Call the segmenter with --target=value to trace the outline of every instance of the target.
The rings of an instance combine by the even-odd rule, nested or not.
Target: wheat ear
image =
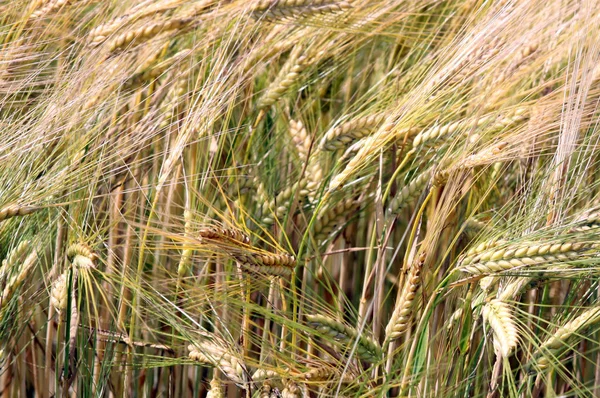
[[[509,307],[506,303],[494,298],[483,307],[482,312],[483,319],[489,324],[493,332],[494,337],[493,342],[496,351],[503,357],[509,357],[513,351],[517,344],[518,335],[514,320]]]
[[[219,242],[227,242],[242,245],[250,245],[250,238],[245,234],[236,229],[230,228],[207,227],[199,230],[198,234],[201,240],[206,240]]]
[[[58,276],[58,278],[53,282],[50,297],[50,302],[54,308],[59,314],[66,309],[68,300],[67,293],[67,274],[66,272]]]
[[[189,356],[191,359],[196,361],[217,367],[222,371],[225,376],[237,384],[243,384],[244,380],[245,368],[235,355],[233,355],[225,349],[215,344],[207,342],[201,342],[188,346]]]
[[[121,28],[145,17],[151,16],[157,13],[166,11],[175,7],[181,3],[181,0],[169,0],[165,1],[154,1],[146,2],[145,6],[141,7],[136,6],[130,13],[120,16],[112,20],[97,26],[88,32],[89,43],[93,46],[98,45],[105,41],[108,37]]]
[[[344,11],[353,7],[348,1],[320,0],[260,0],[252,10],[252,17],[273,21],[279,19],[284,19],[298,17],[305,17],[320,14],[326,14]]]
[[[407,184],[392,198],[388,207],[388,212],[391,214],[396,214],[405,206],[412,203],[412,201],[420,196],[426,188],[427,184],[429,184],[434,174],[433,168],[421,173]]]
[[[233,256],[245,270],[253,273],[270,275],[282,277],[290,277],[295,267],[296,263],[295,257],[285,253],[254,253],[250,254],[237,254]]]
[[[28,215],[40,209],[39,207],[31,206],[23,206],[14,204],[12,205],[8,205],[0,209],[0,222],[1,222],[9,218]]]
[[[594,307],[584,311],[578,316],[561,327],[542,344],[534,355],[534,362],[536,367],[541,370],[546,369],[549,365],[550,361],[549,356],[558,354],[563,349],[568,347],[568,340],[570,339],[583,329],[599,321],[600,319],[600,307]]]
[[[76,0],[52,0],[45,3],[43,7],[39,9],[34,11],[31,15],[31,19],[37,19],[45,17],[49,14],[57,11],[63,7],[75,1]]]
[[[438,125],[423,131],[416,136],[413,141],[413,147],[417,147],[425,145],[432,145],[443,137],[450,136],[459,131],[468,132],[474,128],[490,124],[486,131],[494,132],[499,131],[511,126],[528,120],[529,116],[529,109],[525,107],[520,107],[496,118],[494,115],[487,115],[477,118],[467,119],[443,125]]]
[[[122,49],[134,43],[138,44],[149,40],[157,36],[158,34],[180,30],[189,26],[196,21],[195,18],[185,17],[183,18],[172,18],[162,21],[158,21],[146,24],[146,25],[123,33],[115,37],[108,45],[108,51],[113,52]]]
[[[2,286],[4,280],[8,275],[12,273],[12,270],[15,266],[23,257],[30,248],[31,246],[30,241],[26,240],[23,240],[14,248],[8,253],[6,257],[2,262],[0,268],[0,286]]]
[[[388,343],[400,337],[407,330],[414,311],[412,309],[416,294],[421,284],[421,273],[424,261],[424,255],[420,255],[417,261],[413,262],[406,279],[405,284],[401,293],[397,300],[394,310],[386,327],[385,336],[385,341]]]
[[[83,243],[76,243],[69,246],[67,250],[67,258],[72,262],[73,266],[82,269],[88,269],[95,268],[98,257],[92,250],[90,247]]]
[[[216,372],[212,377],[210,384],[210,389],[206,396],[206,398],[225,398],[225,391],[224,387],[221,382],[216,376]]]
[[[359,334],[357,330],[333,319],[322,315],[305,315],[309,325],[314,328],[319,332],[331,338],[340,344],[344,350],[349,351],[357,342],[356,351],[356,355],[361,359],[370,362],[375,362],[381,358],[381,347],[373,340],[364,336]]]
[[[311,146],[311,139],[309,135],[307,130],[302,122],[298,121],[290,120],[289,127],[289,131],[296,148],[299,157],[303,164],[308,161],[309,153]]]
[[[290,57],[283,66],[276,79],[268,87],[258,102],[258,108],[266,108],[271,106],[277,102],[298,80],[301,73],[310,65],[310,58],[306,55],[300,55],[301,49],[298,47],[292,51]]]
[[[327,132],[320,142],[319,146],[319,150],[326,151],[334,151],[347,148],[348,145],[363,138],[371,133],[375,129],[379,127],[384,121],[387,116],[384,112],[363,117],[346,122],[339,125]]]
[[[314,221],[313,228],[314,237],[317,242],[321,242],[327,240],[330,236],[334,229],[346,222],[353,209],[358,207],[359,205],[354,199],[349,198],[341,201],[332,207],[325,207],[320,210]]]
[[[283,218],[289,209],[291,199],[297,194],[299,202],[300,201],[308,196],[309,192],[307,188],[309,180],[304,178],[288,187],[279,193],[275,199],[262,204],[261,214],[263,214],[262,222],[267,225],[271,225],[276,221],[274,220]],[[274,215],[268,210],[274,209]]]
[[[460,271],[478,275],[499,272],[519,267],[540,265],[571,261],[581,259],[583,252],[598,248],[600,245],[594,242],[533,242],[514,245],[510,245],[503,248],[493,248],[474,255],[468,255],[459,263]]]
[[[33,269],[36,263],[38,258],[38,254],[35,248],[25,259],[22,264],[20,268],[18,273],[8,280],[0,298],[0,308],[1,310],[12,297],[14,293],[22,283],[27,277]]]

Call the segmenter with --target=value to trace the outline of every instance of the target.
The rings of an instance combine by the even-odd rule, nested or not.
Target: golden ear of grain
[[[269,86],[259,100],[257,106],[260,109],[269,107],[276,103],[289,89],[293,85],[297,82],[301,74],[310,64],[310,58],[306,55],[301,55],[302,48],[298,47],[292,51],[290,57],[283,66],[276,79]]]
[[[361,206],[352,197],[341,201],[332,207],[323,207],[319,212],[313,224],[313,231],[316,242],[321,242],[327,240],[334,229],[342,225],[352,217],[352,210]]]
[[[198,234],[201,239],[215,241],[220,241],[234,243],[242,245],[250,245],[250,238],[245,234],[238,230],[232,228],[206,227],[199,230]]]
[[[213,377],[210,383],[210,389],[207,394],[205,398],[225,398],[225,389],[221,382],[217,377],[213,376]]]
[[[38,254],[35,248],[25,259],[19,269],[19,272],[8,280],[0,298],[0,311],[12,297],[15,292],[22,283],[29,275],[32,271],[38,259]]]
[[[299,203],[305,198],[306,198],[309,192],[307,188],[309,180],[306,178],[302,178],[301,180],[296,182],[279,193],[275,199],[262,204],[261,214],[265,215],[263,217],[262,222],[267,225],[271,225],[275,222],[275,218],[279,219],[283,218],[288,211],[290,206],[290,200],[297,195]]]
[[[189,357],[193,360],[217,367],[222,371],[225,376],[237,384],[243,385],[245,371],[243,366],[237,356],[228,351],[228,350],[210,342],[203,341],[198,343],[188,345]]]
[[[0,269],[0,286],[4,278],[11,274],[13,269],[18,262],[22,260],[23,257],[30,248],[31,246],[30,241],[26,240],[23,240],[14,248],[8,253],[6,257],[2,262]]]
[[[312,383],[315,382],[325,382],[329,381],[340,382],[347,384],[350,384],[357,381],[358,376],[356,373],[349,370],[342,376],[339,369],[333,364],[328,366],[326,365],[311,369],[303,373],[302,372],[302,377],[306,380]]]
[[[520,107],[509,111],[506,113],[496,117],[495,115],[491,114],[479,117],[466,119],[455,122],[442,125],[436,125],[417,134],[413,141],[413,147],[428,146],[434,145],[439,140],[445,137],[449,137],[458,132],[463,132],[470,133],[472,129],[482,127],[487,133],[497,132],[507,128],[524,122],[529,119],[530,108],[525,107]]]
[[[94,251],[87,245],[83,243],[76,243],[69,246],[67,250],[67,257],[75,267],[83,269],[88,269],[95,268],[98,257]]]
[[[490,326],[493,332],[494,337],[493,342],[496,351],[505,358],[510,356],[517,344],[518,336],[517,329],[512,315],[509,306],[505,303],[497,299],[489,301],[483,308],[482,313],[484,319]]]
[[[363,117],[342,123],[329,131],[322,139],[319,145],[319,151],[334,151],[347,148],[348,145],[365,137],[370,134],[373,130],[379,127],[384,121],[387,116],[384,112]]]
[[[587,241],[577,242],[568,242],[552,241],[550,242],[534,242],[511,245],[501,248],[492,248],[473,255],[468,255],[460,261],[459,268],[461,271],[477,275],[494,273],[521,267],[536,266],[571,261],[581,259],[585,252],[594,251],[600,247],[600,243]]]
[[[59,314],[66,309],[67,305],[67,280],[66,273],[63,273],[56,279],[52,285],[50,297],[50,303]]]
[[[39,207],[31,206],[23,206],[15,204],[11,205],[8,205],[0,209],[0,223],[6,219],[19,216],[24,216],[32,213],[40,209]]]
[[[583,329],[592,325],[600,321],[600,307],[593,307],[588,309],[573,319],[557,329],[555,333],[550,336],[534,353],[532,362],[527,366],[531,370],[542,370],[547,369],[550,363],[550,358],[557,355],[563,350],[569,347],[569,340],[575,336]]]
[[[196,21],[194,18],[186,17],[181,18],[170,18],[165,20],[150,22],[141,27],[128,31],[116,36],[113,40],[108,43],[107,47],[109,52],[113,52],[124,49],[128,46],[134,44],[139,44],[147,41],[162,33],[177,31],[186,28],[191,25]]]
[[[233,256],[243,268],[243,269],[252,273],[268,275],[289,278],[294,270],[296,263],[295,257],[285,253],[276,254],[272,253],[251,253],[247,254],[235,254]]]
[[[284,398],[299,398],[301,397],[300,393],[300,389],[296,383],[290,380],[286,380],[284,383],[284,388],[282,392],[281,393],[281,397]]]
[[[254,18],[272,21],[280,19],[287,19],[296,17],[305,17],[318,14],[326,14],[340,12],[350,9],[352,6],[348,1],[340,0],[279,0],[274,2],[270,0],[261,0],[252,9],[252,15]]]
[[[360,359],[370,362],[377,362],[381,356],[381,348],[378,343],[371,339],[359,334],[357,330],[333,319],[322,315],[311,315],[307,314],[305,316],[309,325],[315,328],[318,332],[331,338],[337,342],[345,352],[350,352],[355,343],[357,343],[356,354]]]
[[[311,144],[311,140],[307,130],[301,121],[290,120],[289,127],[289,131],[296,148],[299,157],[303,163],[307,163]]]
[[[44,5],[40,8],[32,13],[30,17],[32,19],[37,19],[45,17],[49,14],[57,11],[73,2],[77,0],[49,0],[51,1],[46,1]]]
[[[385,341],[390,342],[400,337],[407,330],[411,320],[413,311],[413,304],[417,291],[421,284],[421,273],[424,261],[424,255],[420,255],[418,259],[412,265],[407,276],[406,281],[400,296],[398,298],[394,310],[386,327],[386,332]]]
[[[388,207],[388,212],[391,214],[396,214],[405,206],[411,203],[413,200],[421,195],[431,181],[434,174],[434,169],[432,168],[420,174],[406,185],[392,198]]]

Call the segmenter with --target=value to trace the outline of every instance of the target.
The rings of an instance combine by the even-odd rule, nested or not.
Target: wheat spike
[[[363,117],[346,122],[343,123],[330,130],[322,139],[319,145],[319,150],[326,151],[334,151],[344,149],[350,144],[363,138],[368,135],[382,124],[386,117],[385,113],[380,113]]]
[[[419,174],[416,178],[412,180],[406,185],[392,198],[388,207],[388,212],[391,214],[397,214],[405,205],[410,204],[413,200],[421,195],[427,185],[432,179],[434,172],[433,168]]]
[[[52,305],[59,314],[66,309],[67,305],[67,278],[66,273],[63,273],[55,280],[52,286],[50,297],[50,301]]]
[[[39,207],[31,206],[23,206],[14,204],[3,207],[0,211],[0,222],[1,222],[9,218],[28,215],[40,209]]]
[[[555,333],[548,338],[539,348],[534,355],[534,359],[535,367],[541,370],[547,369],[550,363],[550,358],[569,346],[567,341],[583,329],[599,321],[600,319],[600,307],[594,307],[588,309],[561,327],[557,329]]]
[[[193,360],[217,367],[222,371],[225,376],[237,384],[243,384],[244,380],[245,368],[238,358],[225,349],[215,344],[207,342],[201,342],[199,343],[188,345],[189,357]]]
[[[272,21],[279,19],[285,19],[297,17],[305,17],[317,14],[326,14],[344,11],[353,7],[348,1],[322,0],[260,0],[252,9],[252,13],[253,17]]]
[[[414,138],[413,143],[414,148],[424,145],[432,145],[443,137],[450,136],[459,131],[469,133],[473,128],[486,126],[486,131],[490,133],[500,131],[510,126],[524,122],[529,119],[529,109],[525,107],[521,107],[513,110],[503,115],[496,117],[493,115],[486,115],[481,117],[468,119],[463,120],[443,125],[437,125],[421,132]]]
[[[344,377],[340,379],[341,375],[339,370],[333,364],[329,366],[322,366],[315,368],[313,368],[303,373],[302,372],[302,377],[309,382],[323,382],[332,381],[336,382],[340,381],[343,383],[350,384],[356,381],[358,375],[353,372],[349,371],[345,372]]]
[[[37,19],[42,18],[46,16],[51,13],[55,12],[59,10],[63,7],[77,0],[51,0],[44,3],[42,8],[34,11],[31,15],[31,19]]]
[[[147,1],[133,8],[128,14],[122,15],[98,26],[90,30],[88,34],[88,40],[91,46],[95,46],[100,44],[106,40],[111,35],[124,26],[129,25],[143,18],[167,11],[176,7],[181,4],[181,0],[166,0],[164,1]]]
[[[461,271],[473,274],[485,274],[499,272],[519,267],[534,266],[539,265],[573,261],[582,258],[586,251],[597,249],[600,245],[594,242],[532,242],[512,245],[502,248],[493,248],[474,255],[468,255],[460,261],[459,266]]]
[[[98,256],[94,253],[90,247],[83,243],[76,243],[69,246],[67,250],[67,256],[74,266],[81,269],[90,269],[96,267],[96,261],[98,260]]]
[[[353,199],[349,198],[338,202],[335,206],[322,208],[316,217],[313,226],[313,231],[316,242],[326,241],[334,229],[344,224],[351,215],[353,209],[360,205]]]
[[[413,262],[406,279],[406,281],[400,296],[398,298],[394,310],[386,327],[386,342],[399,338],[407,330],[411,320],[413,311],[412,307],[418,290],[421,284],[421,273],[424,261],[424,257],[422,254],[417,261]]]
[[[308,161],[309,153],[311,146],[311,140],[310,136],[303,123],[299,121],[290,120],[289,126],[289,130],[296,148],[299,157],[304,164]]]
[[[14,248],[8,253],[6,257],[2,262],[0,269],[0,287],[3,281],[8,275],[12,273],[12,270],[15,266],[23,257],[30,248],[31,246],[30,241],[26,240],[23,240]]]
[[[163,33],[180,30],[189,26],[195,22],[194,18],[187,17],[183,18],[172,18],[162,21],[158,21],[146,24],[146,25],[123,33],[115,37],[108,45],[108,51],[113,52],[117,50],[122,49],[134,43],[138,44],[147,41],[161,33]]]
[[[199,230],[198,235],[202,240],[217,241],[233,243],[243,245],[250,245],[250,238],[245,234],[239,231],[232,228],[207,227]]]
[[[214,375],[210,383],[211,388],[210,389],[206,396],[206,398],[225,398],[225,391],[224,387],[219,379]]]
[[[38,258],[38,254],[35,248],[25,259],[22,264],[20,268],[18,273],[14,275],[8,280],[0,298],[0,308],[1,310],[12,297],[14,293],[22,283],[27,277],[33,269],[36,263]]]
[[[277,254],[269,253],[253,253],[251,254],[244,254],[234,255],[234,257],[244,269],[250,272],[260,274],[270,275],[289,278],[293,271],[296,264],[296,258],[286,253]]]
[[[497,352],[505,358],[510,356],[517,344],[518,334],[509,306],[505,303],[497,299],[489,301],[483,308],[482,313],[483,318],[490,326],[493,332],[494,336],[493,344]]]
[[[310,58],[306,55],[300,55],[301,50],[299,47],[294,50],[282,68],[277,77],[269,86],[261,97],[258,102],[258,108],[266,108],[271,106],[277,102],[289,89],[293,85],[298,81],[300,74],[310,65]]]
[[[376,362],[381,356],[381,348],[375,341],[359,334],[357,330],[347,326],[331,318],[321,315],[308,315],[307,313],[306,318],[310,326],[315,328],[319,332],[328,336],[339,343],[339,344],[345,351],[349,351],[357,340],[356,355],[361,359],[371,362]]]
[[[262,204],[261,214],[263,214],[262,222],[267,225],[271,225],[276,221],[274,220],[283,218],[288,211],[290,206],[290,200],[297,194],[299,202],[306,198],[309,192],[307,188],[309,180],[303,177],[301,180],[288,187],[279,193],[275,199]],[[274,209],[274,214],[269,212],[270,209]]]
[[[281,398],[301,398],[300,389],[296,383],[290,380],[286,380],[284,383],[284,388],[282,392],[281,393]]]

